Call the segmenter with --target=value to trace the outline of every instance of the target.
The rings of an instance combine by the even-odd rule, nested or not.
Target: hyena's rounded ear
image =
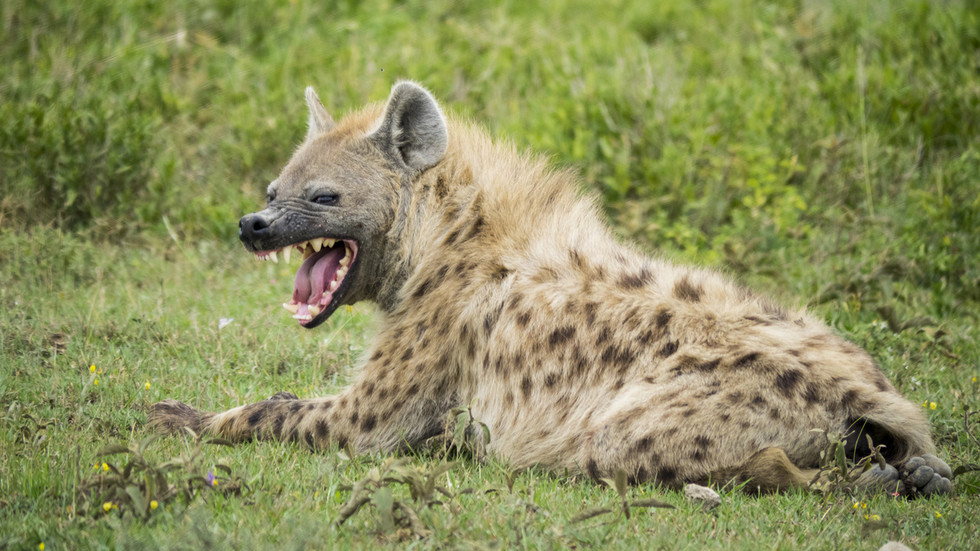
[[[414,82],[402,81],[395,85],[387,102],[384,113],[378,127],[370,137],[388,155],[412,171],[423,171],[438,163],[445,155],[448,144],[448,132],[445,118],[436,101],[430,93]]]
[[[306,138],[307,141],[319,135],[330,131],[335,125],[334,121],[327,112],[311,85],[305,89],[305,97],[309,112],[308,132]]]

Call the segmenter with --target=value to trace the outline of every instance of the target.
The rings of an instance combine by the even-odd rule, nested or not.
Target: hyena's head
[[[301,325],[311,329],[326,320],[339,305],[375,298],[392,268],[389,256],[397,247],[398,231],[393,225],[401,209],[405,209],[412,182],[445,157],[448,141],[445,119],[432,96],[415,83],[401,82],[395,86],[382,112],[368,109],[335,124],[311,87],[306,89],[306,100],[310,111],[308,136],[275,181],[268,186],[266,209],[240,218],[239,237],[247,249],[263,259],[289,258],[291,251],[304,259],[296,275],[292,299],[283,305]]]

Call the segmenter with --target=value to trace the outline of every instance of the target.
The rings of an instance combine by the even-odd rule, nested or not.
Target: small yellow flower
[[[107,501],[103,504],[103,508],[105,512],[109,512],[113,507],[113,505],[112,503]]]
[[[929,406],[931,410],[935,410],[937,407],[937,403],[935,402],[930,402]]]
[[[93,384],[94,386],[98,386],[99,382],[99,380],[98,379],[94,379]]]
[[[975,383],[977,382],[977,377],[974,376],[972,379],[972,382]]]
[[[108,465],[106,464],[108,463],[103,462],[101,466],[102,466],[103,471],[107,472],[110,470]]]
[[[96,369],[96,366],[93,364],[92,364],[89,369],[90,373],[95,373]]]
[[[144,385],[144,387],[147,391],[148,390],[151,388],[151,385],[149,381],[146,381]]]
[[[42,542],[41,541],[38,545],[38,547],[39,551],[44,551],[45,547],[45,544]]]
[[[150,505],[150,509],[152,510],[156,510],[154,509],[158,508],[158,502],[155,500],[151,500]]]
[[[942,517],[942,515],[939,511],[935,511],[935,516],[937,519]]]
[[[352,313],[353,309],[351,305],[347,305],[346,307],[346,311],[349,313]]]
[[[880,516],[876,514],[872,514],[871,516],[870,514],[870,520],[875,521],[880,520]]]
[[[853,505],[853,509],[856,509],[860,506],[860,502],[855,502]]]

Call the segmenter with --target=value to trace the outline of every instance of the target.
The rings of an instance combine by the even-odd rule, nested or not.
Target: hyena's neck
[[[576,179],[568,173],[554,170],[544,158],[517,153],[509,144],[495,144],[482,132],[454,125],[447,154],[443,160],[403,188],[388,238],[389,248],[387,252],[388,275],[386,285],[378,295],[378,303],[386,312],[392,312],[416,290],[413,274],[438,271],[448,258],[458,259],[452,269],[468,268],[474,281],[492,281],[532,259],[540,260],[539,243],[566,243],[568,248],[602,256],[620,248],[611,236],[590,200],[581,197]]]

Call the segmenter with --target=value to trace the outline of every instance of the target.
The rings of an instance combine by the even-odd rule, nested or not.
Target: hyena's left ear
[[[329,132],[335,125],[334,121],[327,112],[314,90],[312,86],[308,86],[305,91],[306,102],[310,112],[309,116],[308,131],[306,138],[307,141],[323,133]]]
[[[446,153],[448,142],[448,133],[445,119],[436,101],[429,92],[417,84],[403,80],[395,85],[387,102],[383,116],[377,129],[370,137],[379,147],[395,160],[399,161],[412,171],[423,171],[438,163]]]

